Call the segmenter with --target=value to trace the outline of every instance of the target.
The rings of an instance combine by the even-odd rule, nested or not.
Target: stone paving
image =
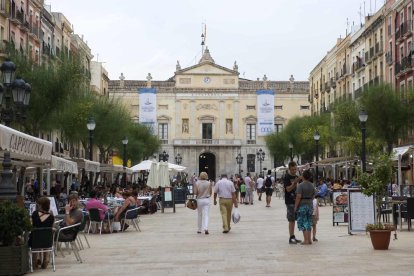
[[[265,202],[256,200],[254,205],[240,205],[241,221],[233,227],[229,234],[222,234],[220,213],[218,206],[211,206],[210,213],[209,235],[196,233],[196,212],[186,208],[182,205],[177,205],[175,214],[168,208],[164,214],[159,212],[155,214],[142,216],[140,225],[142,233],[130,228],[123,233],[97,235],[92,233],[88,238],[92,247],[81,251],[83,263],[77,263],[73,254],[63,258],[59,255],[56,261],[57,269],[55,273],[50,267],[46,270],[37,270],[34,274],[50,275],[260,275],[414,275],[414,232],[408,232],[406,224],[402,232],[398,231],[398,240],[392,240],[388,251],[376,251],[372,248],[369,236],[364,233],[349,236],[346,224],[332,227],[332,206],[320,207],[320,218],[317,236],[319,241],[310,246],[288,244],[288,226],[285,217],[285,208],[283,199],[272,197],[272,208],[265,208]],[[302,239],[302,234],[295,229],[296,237]]]

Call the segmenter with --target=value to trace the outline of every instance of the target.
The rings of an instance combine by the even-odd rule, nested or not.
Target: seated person
[[[53,227],[54,221],[54,217],[50,210],[50,202],[49,198],[45,197],[40,197],[37,202],[37,209],[32,214],[32,222],[33,228],[40,228],[49,227],[49,228]],[[43,259],[43,264],[38,257],[38,253],[33,253],[33,267],[36,269],[40,264],[43,269],[47,268],[49,261],[50,256],[49,252],[45,252]],[[29,246],[31,246],[31,239],[29,236]]]
[[[136,206],[141,206],[142,204],[140,199],[138,199],[138,192],[137,190],[133,190],[132,192],[132,196],[135,198],[136,202]]]
[[[136,201],[132,194],[128,192],[124,192],[123,195],[124,200],[124,204],[119,208],[114,217],[115,217],[115,221],[120,221],[121,223],[124,218],[127,211],[128,210],[136,208]],[[127,225],[126,224],[125,229],[129,226]]]
[[[90,193],[90,199],[86,202],[86,206],[85,206],[88,211],[91,209],[100,209],[99,211],[100,215],[100,219],[103,220],[105,217],[106,212],[108,212],[108,207],[99,200],[97,198],[97,192],[94,190],[93,189]],[[113,216],[114,215],[110,214],[110,218],[113,218]]]
[[[83,216],[82,212],[78,207],[79,203],[77,194],[70,194],[68,198],[68,203],[65,207],[65,214],[63,222],[61,223],[60,228],[61,228],[72,225],[82,222]],[[60,233],[58,242],[59,241],[64,242],[70,239],[72,239],[75,234],[76,234],[77,230],[78,229],[70,229],[64,230]]]
[[[318,191],[317,193],[318,197],[323,198],[327,196],[329,191],[326,183],[322,180],[320,180],[320,184],[321,183],[319,187],[318,186]]]

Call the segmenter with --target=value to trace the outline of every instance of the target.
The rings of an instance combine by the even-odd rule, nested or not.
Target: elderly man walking
[[[231,229],[230,225],[231,215],[233,204],[236,209],[238,207],[238,203],[236,197],[235,188],[233,182],[227,179],[227,174],[222,174],[221,178],[214,187],[214,205],[217,205],[217,195],[219,198],[219,202],[220,210],[222,218],[223,226],[223,233],[228,233]]]

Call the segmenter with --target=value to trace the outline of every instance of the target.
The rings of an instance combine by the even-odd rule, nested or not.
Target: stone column
[[[176,100],[175,109],[175,132],[173,135],[171,132],[171,137],[178,138],[182,138],[182,125],[181,106],[181,100]]]
[[[198,136],[198,127],[196,115],[196,102],[195,100],[191,100],[190,103],[190,120],[189,124],[190,124],[189,128],[190,134],[190,139],[196,139]]]
[[[216,128],[219,134],[219,139],[224,139],[226,131],[226,118],[225,113],[226,115],[225,108],[225,104],[224,100],[220,100],[219,105],[219,110],[218,112],[219,116],[219,120],[218,124],[219,124],[218,128]]]
[[[238,138],[243,140],[243,139],[239,130],[239,119],[240,107],[239,108],[240,103],[239,100],[234,100],[233,103],[233,134],[236,139]]]

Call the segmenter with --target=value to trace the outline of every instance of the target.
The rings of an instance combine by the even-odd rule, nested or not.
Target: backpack
[[[271,176],[267,176],[265,182],[265,187],[269,188],[273,185],[272,184]]]

